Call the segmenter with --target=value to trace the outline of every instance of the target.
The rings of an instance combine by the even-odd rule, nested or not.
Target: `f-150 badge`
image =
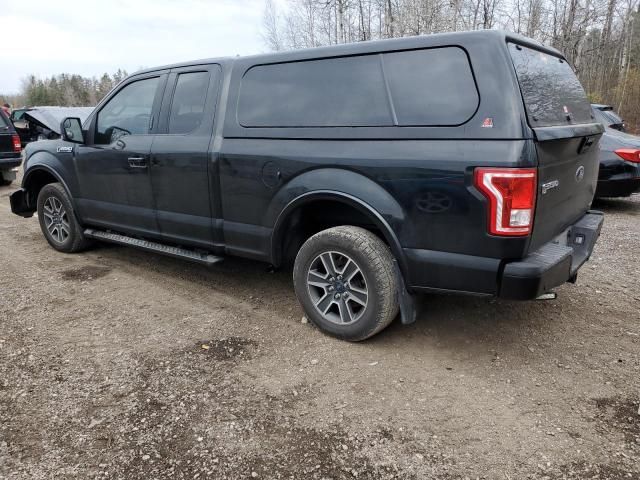
[[[57,153],[72,153],[73,151],[73,147],[71,146],[60,146],[58,147],[57,148]]]
[[[559,186],[559,181],[557,180],[553,180],[542,184],[542,193],[543,195],[547,193],[550,190]]]

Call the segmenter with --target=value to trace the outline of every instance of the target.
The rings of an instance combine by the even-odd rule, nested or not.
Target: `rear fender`
[[[382,187],[365,176],[351,171],[333,168],[308,171],[296,177],[283,186],[273,198],[268,208],[265,220],[265,225],[274,227],[271,238],[271,258],[274,265],[280,265],[282,260],[279,247],[286,233],[283,228],[289,216],[298,208],[307,203],[319,200],[332,200],[348,204],[365,214],[382,233],[396,258],[403,275],[406,275],[405,261],[400,241],[405,214],[398,202]]]

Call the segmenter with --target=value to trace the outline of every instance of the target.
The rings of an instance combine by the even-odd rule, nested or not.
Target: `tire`
[[[312,236],[302,245],[295,259],[293,277],[296,295],[310,321],[326,334],[349,341],[362,341],[385,329],[396,317],[399,311],[397,281],[392,254],[387,245],[377,236],[365,229],[353,226],[339,226],[322,231]]]
[[[59,183],[52,183],[44,186],[38,194],[37,203],[37,209],[40,226],[44,236],[50,245],[56,250],[67,253],[74,253],[85,249],[89,242],[83,235],[83,231],[75,216],[72,204],[63,186]]]

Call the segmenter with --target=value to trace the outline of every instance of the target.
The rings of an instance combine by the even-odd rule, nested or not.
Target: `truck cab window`
[[[160,77],[155,77],[134,82],[126,86],[115,95],[101,110],[98,114],[95,140],[95,144],[110,144],[125,135],[141,135],[148,134],[151,126],[151,117],[154,100]]]
[[[202,122],[209,80],[209,72],[191,72],[178,75],[175,91],[173,97],[169,121],[169,126],[168,133],[173,134],[187,134],[197,129]]]

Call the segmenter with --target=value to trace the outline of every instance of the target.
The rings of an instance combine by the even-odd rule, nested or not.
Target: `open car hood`
[[[65,117],[79,117],[82,124],[93,110],[93,107],[35,107],[24,112],[24,118],[27,120],[52,131],[60,136],[60,124]]]

